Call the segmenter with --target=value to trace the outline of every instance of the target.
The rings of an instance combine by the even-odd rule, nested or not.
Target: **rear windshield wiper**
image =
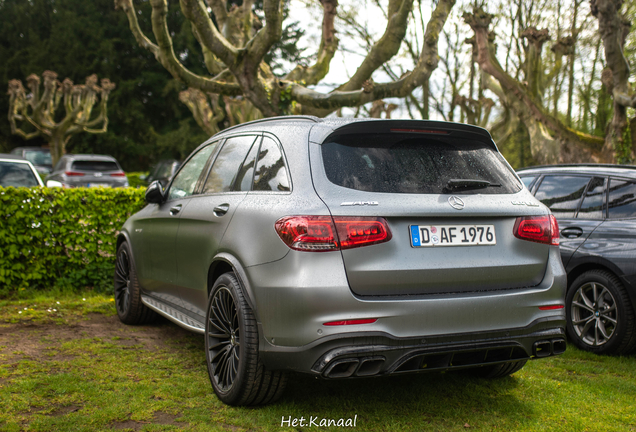
[[[501,187],[501,184],[496,184],[485,180],[471,179],[450,179],[447,183],[445,187],[443,188],[442,193],[446,193],[451,191],[462,190],[478,189],[490,187]]]

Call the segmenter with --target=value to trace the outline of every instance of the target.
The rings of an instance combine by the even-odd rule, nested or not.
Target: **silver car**
[[[126,175],[115,158],[107,155],[77,154],[66,154],[61,157],[50,174],[46,178],[46,186],[51,187],[62,187],[66,188],[83,187],[128,187],[129,185]]]
[[[496,148],[488,132],[475,126],[431,121],[327,119],[300,116],[260,120],[233,127],[213,136],[190,155],[165,190],[155,181],[145,193],[149,204],[125,223],[118,238],[114,296],[120,320],[128,324],[147,323],[159,314],[204,337],[208,370],[213,389],[223,402],[233,405],[259,405],[277,400],[286,384],[286,371],[297,371],[328,379],[464,369],[489,377],[506,376],[522,368],[527,360],[564,353],[566,348],[564,299],[566,278],[560,257],[558,224],[547,208],[530,194]]]

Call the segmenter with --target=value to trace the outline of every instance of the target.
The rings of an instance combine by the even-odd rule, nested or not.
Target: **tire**
[[[205,339],[206,362],[211,383],[214,390],[219,399],[226,404],[236,406],[262,405],[274,402],[282,395],[286,382],[286,373],[279,371],[267,371],[259,360],[258,333],[256,321],[253,313],[246,301],[239,283],[233,273],[225,273],[217,279],[211,291],[206,318]]]
[[[631,352],[636,346],[636,333],[634,311],[628,295],[620,281],[614,274],[601,270],[591,270],[580,275],[572,284],[567,293],[566,302],[567,333],[571,342],[581,349],[599,354],[625,354]]]
[[[133,325],[146,324],[155,320],[157,316],[155,312],[144,305],[141,301],[141,292],[131,251],[127,242],[123,242],[119,247],[117,251],[114,279],[114,296],[117,313],[121,321],[126,324]]]
[[[500,378],[508,376],[520,370],[524,367],[528,360],[520,360],[518,361],[509,362],[486,366],[470,369],[468,371],[471,375],[483,378],[487,378],[492,379]]]

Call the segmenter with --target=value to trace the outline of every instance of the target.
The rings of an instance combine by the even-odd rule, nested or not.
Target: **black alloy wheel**
[[[572,284],[567,294],[566,299],[567,332],[570,339],[578,348],[600,354],[625,354],[631,352],[636,346],[636,322],[634,316],[634,311],[628,296],[620,281],[615,275],[603,270],[591,270],[580,275]]]
[[[132,325],[149,323],[153,321],[157,316],[155,312],[144,305],[141,300],[141,292],[131,251],[129,244],[124,241],[118,248],[116,257],[114,279],[114,292],[115,304],[118,316],[123,323]]]
[[[214,379],[220,391],[227,392],[232,388],[238,374],[241,336],[238,313],[234,299],[230,290],[223,286],[216,290],[210,304],[210,315],[208,319],[209,329],[207,336],[209,359],[213,372]]]
[[[125,315],[128,311],[130,307],[130,261],[127,248],[120,248],[120,249],[116,257],[116,261],[114,281],[115,299],[116,309],[119,315]]]
[[[242,288],[234,273],[225,273],[216,280],[209,298],[205,329],[205,341],[206,361],[211,384],[216,394],[223,403],[236,406],[261,405],[273,402],[281,396],[286,384],[286,375],[280,371],[267,371],[259,360],[257,323],[254,314],[244,296]]]

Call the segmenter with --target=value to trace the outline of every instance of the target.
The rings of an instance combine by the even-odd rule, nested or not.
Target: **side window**
[[[231,191],[233,186],[239,175],[246,175],[246,173],[239,174],[239,168],[244,164],[248,152],[258,137],[251,135],[249,136],[241,136],[228,139],[214,162],[204,186],[202,193],[218,193]]]
[[[253,190],[264,191],[289,191],[290,188],[286,165],[280,149],[276,142],[270,138],[264,137],[258,156],[257,167],[254,178]]]
[[[589,177],[569,176],[545,176],[538,190],[534,196],[549,208],[557,218],[573,218],[584,191],[590,179]]]
[[[168,195],[168,201],[187,197],[192,195],[198,180],[210,156],[219,142],[217,142],[210,144],[200,150],[191,158],[176,176],[170,188]]]
[[[534,181],[536,177],[534,176],[527,176],[523,177],[520,177],[527,189],[530,189],[530,187]]]
[[[256,155],[259,149],[260,140],[256,140],[256,141],[249,152],[246,158],[243,162],[238,172],[236,181],[234,184],[234,190],[246,191],[250,191],[251,189],[254,173]]]
[[[636,217],[636,183],[617,179],[611,179],[610,181],[608,205],[609,207],[609,218],[617,219],[622,218],[631,218]]]
[[[582,203],[577,217],[583,219],[594,219],[596,220],[605,218],[605,178],[598,177],[594,177],[590,183]]]

